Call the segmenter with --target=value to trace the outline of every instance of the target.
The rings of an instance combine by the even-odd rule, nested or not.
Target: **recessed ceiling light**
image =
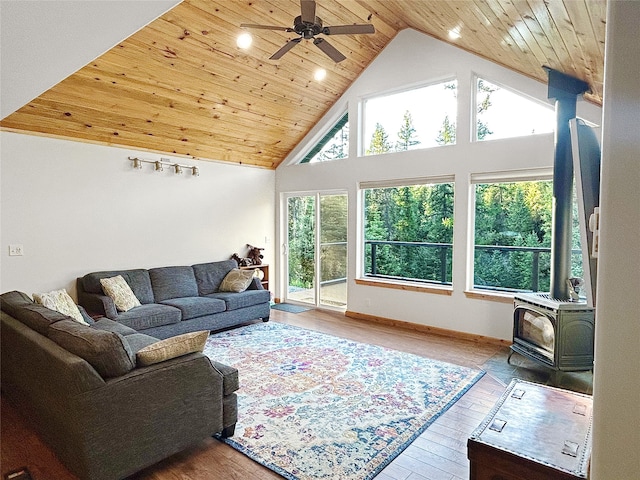
[[[319,68],[321,69],[317,69],[314,74],[314,79],[319,82],[325,79],[327,73],[325,69]]]
[[[460,38],[461,36],[459,27],[457,27],[448,31],[448,35],[451,40],[456,40]]]
[[[237,37],[237,46],[242,49],[246,49],[250,47],[252,43],[252,38],[250,34],[246,32],[241,34]]]

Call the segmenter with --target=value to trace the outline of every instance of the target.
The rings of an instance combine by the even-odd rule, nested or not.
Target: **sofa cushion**
[[[101,318],[93,323],[92,327],[101,330],[117,333],[126,336],[137,333],[137,331],[131,328],[116,321],[106,318]]]
[[[135,333],[127,336],[125,338],[132,352],[135,354],[140,350],[159,341],[159,339],[155,337],[141,333]]]
[[[147,366],[191,353],[202,352],[209,334],[207,330],[206,331],[193,332],[180,335],[156,342],[138,351],[135,357],[139,366]]]
[[[127,311],[141,304],[126,281],[120,274],[114,277],[104,278],[100,279],[100,280],[104,293],[112,299],[118,311]]]
[[[69,317],[56,311],[35,303],[31,303],[20,308],[15,309],[13,316],[21,322],[37,332],[46,336],[50,325],[63,320],[70,320],[80,325]]]
[[[129,286],[138,300],[143,304],[154,303],[155,301],[148,271],[143,269],[134,269],[130,270],[110,271],[93,272],[82,277],[82,284],[85,291],[89,293],[104,295],[100,279],[105,278],[109,278],[121,275]]]
[[[66,350],[82,358],[92,365],[103,378],[117,377],[125,374],[135,368],[135,356],[123,336],[117,333],[104,331],[80,324],[70,319],[53,323],[48,330],[48,337]]]
[[[150,269],[149,274],[156,302],[161,302],[164,300],[185,297],[198,297],[198,288],[192,267],[188,266],[170,266]]]
[[[226,310],[226,305],[224,301],[219,299],[204,297],[184,297],[165,300],[161,304],[172,306],[178,308],[182,313],[182,320],[187,320],[203,316],[222,312]]]
[[[26,294],[22,292],[18,291],[11,291],[3,293],[0,297],[0,309],[4,311],[15,318],[17,318],[16,311],[21,308],[30,305],[34,305],[33,300]]]
[[[267,290],[246,290],[243,292],[238,293],[232,292],[220,292],[207,295],[207,298],[213,298],[223,300],[226,305],[226,310],[235,310],[241,308],[257,305],[270,301],[270,292]]]
[[[78,308],[80,312],[85,323],[89,325],[94,325],[95,321],[87,312],[81,305],[77,305]],[[101,317],[99,318],[103,318],[105,317]]]
[[[148,304],[136,307],[126,312],[122,312],[118,317],[118,322],[139,331],[149,328],[177,323],[181,321],[181,310],[168,305],[158,304]]]
[[[44,293],[34,293],[33,296],[35,303],[45,306],[45,307],[71,317],[76,321],[87,326],[89,324],[84,319],[78,307],[66,291],[66,288]]]
[[[252,281],[254,276],[254,270],[243,270],[236,268],[228,272],[221,284],[219,288],[219,292],[242,292],[248,288]]]
[[[238,266],[237,262],[233,259],[229,260],[192,265],[198,288],[198,292],[201,296],[210,294],[218,291],[221,284],[227,273]]]

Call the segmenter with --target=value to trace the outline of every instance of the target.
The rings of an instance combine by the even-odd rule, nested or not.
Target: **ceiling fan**
[[[294,19],[293,27],[286,27],[262,25],[250,24],[241,24],[241,28],[248,28],[272,30],[277,30],[296,33],[300,36],[289,41],[269,58],[272,60],[277,60],[290,50],[303,39],[310,40],[323,52],[337,63],[347,58],[343,54],[323,38],[316,38],[316,35],[370,34],[375,33],[374,25],[368,24],[359,24],[332,26],[323,26],[322,20],[315,15],[316,11],[316,4],[315,0],[300,0],[301,10],[301,15]]]

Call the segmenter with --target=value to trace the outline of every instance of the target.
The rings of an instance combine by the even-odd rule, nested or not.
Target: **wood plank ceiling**
[[[344,35],[327,37],[348,58],[337,65],[308,41],[302,42],[276,62],[267,59],[293,36],[283,31],[252,30],[253,46],[245,52],[235,45],[240,23],[291,26],[300,9],[299,0],[185,0],[176,7],[0,122],[3,129],[205,159],[275,168],[385,46],[401,30],[410,27],[546,83],[543,64],[587,81],[592,90],[585,97],[596,104],[602,103],[606,0],[319,0],[316,13],[327,26],[371,22],[377,30],[374,35]],[[322,83],[312,80],[315,69],[322,67],[329,73]],[[447,33],[456,28],[461,38],[452,41]]]

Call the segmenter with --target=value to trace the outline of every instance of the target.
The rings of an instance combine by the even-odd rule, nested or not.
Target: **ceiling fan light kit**
[[[315,15],[316,11],[316,4],[315,0],[300,0],[301,12],[300,16],[295,17],[292,27],[287,27],[251,24],[241,24],[241,28],[246,28],[272,30],[276,30],[296,33],[299,37],[291,39],[282,47],[270,57],[270,60],[278,60],[285,54],[304,39],[312,41],[324,53],[334,61],[338,63],[346,59],[344,55],[324,38],[316,38],[316,35],[326,35],[371,34],[375,33],[375,29],[373,25],[369,24],[361,24],[330,26],[324,26],[322,20]]]

